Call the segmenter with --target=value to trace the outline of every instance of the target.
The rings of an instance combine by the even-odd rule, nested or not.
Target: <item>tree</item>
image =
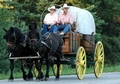
[[[11,0],[7,0],[7,2],[4,1],[0,3],[2,4],[4,8],[0,8],[0,29],[2,30],[2,27],[4,27],[8,29],[11,26],[16,26],[22,30],[22,32],[27,32],[28,26],[30,23],[35,22],[37,23],[38,27],[40,27],[41,29],[42,25],[43,19],[46,13],[48,13],[48,12],[47,8],[51,5],[56,4],[63,6],[64,3],[67,3],[68,5],[75,6],[85,9],[89,10],[93,15],[95,20],[96,28],[97,32],[96,36],[96,40],[102,40],[105,50],[105,59],[106,63],[110,63],[114,64],[119,61],[120,61],[120,56],[119,58],[120,52],[119,54],[120,48],[120,43],[119,45],[120,37],[120,16],[120,0]],[[5,62],[5,66],[7,64],[6,57],[5,42],[2,38],[5,32],[1,31],[0,32],[0,39],[1,37],[0,44],[0,52],[1,56],[0,58],[2,59],[0,62],[1,66],[0,64],[1,69],[0,70],[3,69],[3,65]],[[6,67],[8,67],[7,65]]]
[[[13,15],[11,11],[5,8],[0,8],[0,60],[1,58],[0,65],[0,73],[6,72],[4,73],[8,72],[9,68],[10,67],[6,65],[9,65],[8,57],[6,49],[6,43],[4,39],[3,41],[3,36],[5,32],[3,31],[3,27],[7,29],[9,28],[9,26],[13,25],[14,20]]]

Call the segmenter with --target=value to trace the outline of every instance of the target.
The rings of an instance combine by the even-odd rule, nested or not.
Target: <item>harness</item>
[[[11,54],[18,50],[19,46],[23,45],[21,46],[25,47],[26,45],[27,36],[25,34],[25,38],[22,38],[20,43],[18,44],[16,44],[17,38],[16,39],[16,34],[14,32],[14,38],[15,36],[14,42],[7,42],[7,46],[13,47],[13,50],[13,51],[9,53],[9,57],[11,57],[13,55]],[[13,46],[13,45],[14,45],[15,46]]]
[[[62,56],[60,54],[56,52],[58,49],[56,51],[52,49],[52,46],[50,46],[44,41],[42,40],[41,43],[46,46],[46,47],[50,49],[50,52],[49,53],[53,52],[53,55],[55,53],[60,56]],[[45,40],[49,39],[50,43],[50,45],[52,45],[53,42],[52,41],[50,38],[51,33],[47,33],[49,34],[46,39],[43,39]]]

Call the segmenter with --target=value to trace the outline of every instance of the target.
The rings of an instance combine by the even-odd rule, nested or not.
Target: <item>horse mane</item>
[[[7,31],[9,32],[13,31],[16,35],[16,40],[17,38],[16,43],[17,44],[18,44],[22,42],[25,37],[24,36],[20,30],[20,29],[16,27],[12,27]],[[9,34],[8,33],[8,35],[9,35]]]

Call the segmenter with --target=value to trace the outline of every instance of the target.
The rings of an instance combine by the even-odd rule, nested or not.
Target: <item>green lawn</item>
[[[76,69],[74,68],[70,68],[72,67],[68,65],[64,65],[62,68],[62,74],[60,75],[76,75]],[[109,65],[105,65],[103,72],[103,73],[108,72],[120,72],[120,65],[111,66]],[[21,71],[17,72],[18,71],[14,71],[14,78],[21,78],[22,76],[22,75]],[[3,74],[5,73],[1,74],[0,75],[0,79],[8,79],[9,78],[9,74],[11,73]],[[86,74],[94,73],[94,70],[92,66],[91,68],[87,68],[86,70]],[[51,68],[50,71],[50,76],[53,76],[53,72]]]

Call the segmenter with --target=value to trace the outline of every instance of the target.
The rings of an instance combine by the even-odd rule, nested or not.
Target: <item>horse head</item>
[[[9,30],[6,30],[4,27],[3,30],[5,31],[5,35],[2,37],[6,40],[7,50],[12,53],[15,49],[18,43],[19,44],[21,41],[21,33],[19,29],[12,27],[11,26]]]
[[[29,42],[29,47],[35,50],[38,50],[38,46],[40,37],[39,32],[37,30],[37,25],[36,24],[33,24],[29,25],[29,30],[28,34]]]

